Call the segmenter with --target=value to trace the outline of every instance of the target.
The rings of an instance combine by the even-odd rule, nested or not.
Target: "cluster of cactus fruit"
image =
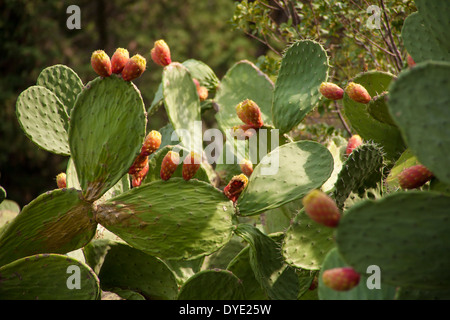
[[[117,49],[111,60],[103,51],[95,51],[91,58],[92,68],[100,76],[84,85],[72,69],[58,64],[43,70],[35,85],[25,90],[17,99],[17,117],[26,135],[42,149],[69,157],[67,170],[56,177],[56,189],[41,195],[20,210],[0,188],[0,297],[8,299],[100,299],[102,291],[111,291],[125,299],[418,299],[450,298],[450,168],[444,159],[450,158],[450,141],[448,103],[450,65],[447,20],[432,18],[449,10],[449,2],[416,0],[418,11],[406,19],[402,34],[406,48],[416,63],[395,76],[386,72],[372,71],[355,76],[345,89],[328,82],[329,61],[326,52],[319,43],[307,39],[293,43],[284,53],[275,84],[250,61],[238,61],[220,81],[205,63],[192,59],[180,63],[172,61],[169,46],[162,40],[157,41],[150,55],[155,64],[163,67],[162,82],[150,107],[145,107],[139,91],[132,81],[146,70],[145,58],[139,55],[130,58],[126,49]],[[322,98],[340,101],[354,134],[349,140],[336,135],[325,145],[309,140],[294,141],[289,135]],[[217,125],[227,137],[214,165],[206,160],[206,151],[193,148],[191,142],[199,137],[193,123],[202,119],[202,110],[215,106]],[[165,126],[148,132],[147,118],[164,105],[170,122]],[[368,286],[370,266],[379,267],[381,285],[375,289]],[[77,289],[68,285],[69,269],[75,265],[80,275]],[[423,39],[431,50],[420,50],[418,38]],[[272,160],[277,166],[274,174],[266,174]],[[257,139],[257,153],[250,151],[252,139]],[[233,134],[240,129],[244,132],[244,140]]]

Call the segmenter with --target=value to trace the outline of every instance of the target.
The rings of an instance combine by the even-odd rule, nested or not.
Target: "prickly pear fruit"
[[[141,185],[142,181],[145,177],[147,174],[149,170],[149,164],[148,161],[142,170],[133,175],[132,176],[132,185],[133,187],[137,187]]]
[[[360,145],[361,145],[363,141],[361,137],[358,135],[353,135],[348,141],[346,149],[346,153],[347,157],[351,152]]]
[[[153,61],[157,64],[164,67],[165,66],[169,65],[172,61],[171,60],[171,56],[170,49],[166,42],[163,40],[159,40],[155,41],[154,46],[151,50],[151,56]]]
[[[347,291],[353,288],[358,285],[360,280],[360,276],[353,268],[349,267],[344,267],[340,268],[335,268],[323,271],[322,278],[324,284],[328,287],[337,291]]]
[[[361,85],[353,82],[350,82],[347,86],[345,90],[345,91],[350,98],[351,99],[357,102],[366,104],[370,102],[371,101],[371,97],[367,90]]]
[[[310,192],[304,197],[302,201],[305,211],[310,218],[316,222],[325,226],[330,227],[336,227],[339,222],[341,214],[334,200],[322,191],[315,189]]]
[[[334,100],[338,100],[342,99],[344,94],[344,90],[336,84],[328,82],[322,82],[322,83],[319,88],[320,93],[326,98],[329,99]]]
[[[196,153],[193,150],[184,160],[182,169],[182,173],[183,179],[187,181],[191,179],[196,173],[199,169],[201,165],[201,156]]]
[[[91,63],[92,67],[97,74],[102,77],[109,77],[112,73],[112,68],[110,59],[108,55],[102,50],[97,50],[92,53],[91,58]]]
[[[409,68],[411,68],[415,66],[416,64],[412,57],[408,54],[407,57],[407,63]]]
[[[224,194],[234,203],[235,203],[243,190],[244,190],[248,183],[248,179],[246,175],[245,174],[241,174],[233,177],[224,189]]]
[[[124,67],[122,71],[122,78],[126,81],[130,81],[135,79],[141,76],[146,69],[146,59],[142,56],[138,54],[136,54],[128,60]]]
[[[116,74],[120,74],[125,66],[129,59],[129,53],[127,49],[121,48],[117,48],[111,59],[112,71],[112,73]]]
[[[141,150],[141,155],[146,156],[147,156],[153,153],[160,147],[161,143],[161,137],[162,139],[160,132],[156,131],[157,130],[152,130],[146,137],[142,147]]]
[[[58,188],[62,189],[67,187],[66,178],[66,174],[64,173],[60,173],[56,176],[56,180]]]
[[[259,128],[263,126],[262,114],[258,105],[252,100],[247,99],[239,103],[236,107],[236,111],[238,116],[244,123],[253,127],[254,128]]]
[[[407,168],[402,171],[398,176],[399,185],[403,189],[412,189],[419,188],[427,182],[433,177],[433,173],[424,166],[420,164],[419,165],[415,165]]]
[[[141,154],[139,154],[134,161],[132,165],[129,169],[128,173],[131,175],[137,174],[139,172],[148,164],[148,156],[145,156]]]
[[[197,91],[200,101],[203,101],[207,99],[208,97],[208,91],[206,87],[202,86],[200,86],[197,90]]]
[[[253,171],[253,165],[251,161],[247,159],[243,159],[241,164],[240,162],[240,165],[241,171],[249,178]]]
[[[162,180],[168,180],[176,170],[178,165],[180,161],[180,158],[178,153],[171,151],[169,151],[164,157],[161,165],[160,176]]]

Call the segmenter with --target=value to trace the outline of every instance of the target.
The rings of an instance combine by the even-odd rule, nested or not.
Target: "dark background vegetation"
[[[103,49],[111,56],[117,47],[127,48],[131,55],[141,53],[147,60],[147,71],[135,83],[141,91],[146,106],[150,105],[161,79],[162,68],[151,62],[150,53],[154,40],[163,39],[170,45],[173,60],[181,62],[190,58],[198,59],[208,64],[220,79],[233,64],[242,59],[247,59],[255,63],[275,81],[282,50],[290,43],[299,39],[313,39],[321,42],[328,51],[331,67],[330,80],[342,85],[358,73],[372,68],[397,73],[405,57],[399,37],[404,18],[415,9],[412,0],[359,1],[309,0],[296,1],[268,0],[261,1],[203,0],[92,0],[70,1],[42,0],[0,0],[0,105],[0,185],[6,189],[8,198],[23,206],[42,193],[56,187],[55,176],[65,170],[68,158],[56,155],[40,149],[27,138],[20,127],[15,114],[15,103],[20,92],[33,85],[43,68],[56,64],[64,64],[75,70],[85,84],[97,76],[90,67],[90,56],[94,50]],[[317,137],[322,137],[335,131],[335,126],[342,129],[344,124],[339,121],[337,107],[324,102],[300,129]],[[364,27],[368,15],[366,9],[370,4],[385,5],[382,30],[370,30]],[[77,4],[81,10],[81,30],[69,30],[66,26],[68,5]],[[149,119],[148,129],[159,129],[168,121],[163,107]]]

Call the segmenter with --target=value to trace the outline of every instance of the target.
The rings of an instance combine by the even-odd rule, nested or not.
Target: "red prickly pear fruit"
[[[139,154],[134,161],[132,165],[129,169],[128,173],[131,175],[137,174],[139,172],[148,164],[148,156],[145,156],[141,154]]]
[[[408,54],[407,57],[407,63],[409,68],[411,68],[415,66],[416,64],[412,57]]]
[[[201,165],[201,156],[196,153],[192,151],[184,160],[182,169],[182,173],[183,179],[187,181],[191,179],[196,173],[199,169]]]
[[[247,185],[248,183],[248,179],[246,175],[245,174],[241,174],[233,177],[224,189],[224,191],[223,191],[225,195],[229,199],[234,203],[235,203],[240,195]]]
[[[91,63],[92,67],[97,74],[102,77],[109,77],[112,73],[112,67],[110,59],[108,55],[102,50],[97,50],[92,53],[91,58]]]
[[[320,93],[326,98],[332,100],[338,100],[342,99],[344,94],[344,90],[336,84],[328,82],[322,82],[319,88]]]
[[[259,107],[253,100],[247,99],[239,103],[236,107],[236,111],[238,116],[244,123],[253,127],[254,128],[261,128],[263,125],[262,115]]]
[[[371,97],[367,90],[361,85],[353,82],[350,82],[347,86],[345,90],[345,91],[349,97],[351,99],[359,103],[367,104],[371,101]]]
[[[253,171],[253,165],[251,161],[247,159],[243,159],[242,162],[241,164],[240,162],[240,166],[242,173],[244,173],[249,178]]]
[[[166,42],[163,39],[155,41],[154,46],[151,50],[151,56],[153,61],[157,64],[164,67],[168,65],[172,62],[171,60],[171,56],[170,49]]]
[[[322,275],[322,279],[325,286],[337,291],[347,291],[357,286],[360,280],[360,276],[353,268],[349,267],[343,267],[341,268],[336,268],[325,270]]]
[[[173,174],[176,170],[179,164],[180,160],[179,154],[175,152],[171,151],[169,151],[165,156],[163,159],[161,166],[160,175],[161,179],[167,181]]]
[[[207,99],[208,97],[208,93],[209,95],[207,88],[203,86],[200,86],[197,90],[197,91],[200,101],[203,101]]]
[[[305,209],[306,214],[313,220],[318,223],[328,227],[335,227],[338,225],[341,215],[338,207],[333,199],[323,192],[317,189],[310,191],[303,199],[302,202]]]
[[[346,154],[347,156],[351,154],[352,151],[360,145],[361,145],[363,141],[361,137],[358,135],[353,135],[348,141],[346,149]]]
[[[138,54],[136,54],[128,60],[124,67],[122,71],[122,76],[123,80],[128,81],[134,80],[135,79],[141,76],[146,69],[146,59],[142,56]]]
[[[141,185],[142,181],[145,177],[147,174],[149,170],[149,164],[150,163],[146,162],[146,165],[138,172],[132,176],[132,185],[133,187],[137,187]]]
[[[419,165],[415,165],[407,168],[402,171],[398,176],[399,185],[403,189],[415,189],[421,187],[433,177],[433,173],[424,166],[420,164]]]
[[[60,173],[56,176],[56,180],[57,186],[59,189],[66,188],[67,186],[66,178],[66,174],[64,173]]]
[[[141,155],[146,156],[147,156],[153,153],[159,148],[161,144],[161,140],[162,136],[161,136],[160,132],[156,131],[157,130],[152,130],[146,137],[142,147],[141,150]]]
[[[129,53],[127,49],[121,48],[117,48],[111,59],[112,71],[112,73],[116,74],[120,74],[125,66],[129,59]]]

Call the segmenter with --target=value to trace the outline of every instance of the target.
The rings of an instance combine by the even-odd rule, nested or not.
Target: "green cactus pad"
[[[87,243],[93,238],[96,228],[96,224],[92,218],[91,205],[80,200],[81,194],[77,191],[73,189],[57,189],[41,195],[24,207],[19,215],[12,221],[8,225],[0,237],[0,266],[22,257],[40,253],[66,253],[81,247]]]
[[[291,224],[292,219],[293,219],[302,207],[301,200],[296,200],[286,204],[275,209],[265,211],[265,212],[260,214],[260,219],[262,227],[266,234],[273,234],[279,232],[284,232],[288,229]]]
[[[130,290],[138,292],[147,299],[152,300],[172,300],[176,298],[178,293],[178,286],[174,275],[165,263],[157,258],[124,244],[106,240],[95,240],[88,244],[83,250],[89,264],[92,268],[98,272],[102,290],[115,292],[117,288]]]
[[[139,152],[146,134],[146,121],[144,105],[140,93],[133,83],[124,81],[118,77],[112,76],[107,78],[98,78],[88,83],[77,99],[71,115],[71,125],[69,131],[69,142],[72,156],[83,193],[84,198],[88,201],[98,200],[103,194],[117,183],[127,172]]]
[[[1,280],[0,295],[2,299],[13,300],[98,300],[100,297],[100,291],[99,280],[95,273],[85,264],[75,259],[63,255],[53,254],[41,254],[33,256],[28,256],[14,261],[6,265],[0,267]]]
[[[447,78],[450,73],[450,62],[433,62],[429,61],[417,65],[413,68],[401,73],[397,81],[393,83],[390,89],[388,105],[392,115],[399,127],[408,146],[417,157],[420,163],[427,167],[442,182],[450,184],[450,167],[445,159],[450,159],[450,114],[447,109],[450,102],[450,83]]]
[[[450,51],[444,47],[442,40],[439,40],[435,37],[430,29],[430,25],[426,24],[422,13],[416,12],[406,17],[401,33],[404,44],[407,51],[416,63],[419,63],[427,60],[450,61]]]
[[[214,93],[220,81],[219,80],[214,72],[208,65],[201,61],[193,59],[189,59],[181,63],[190,71],[192,78],[197,79],[201,85],[207,87],[208,91]]]
[[[273,122],[276,128],[280,129],[280,133],[287,133],[302,121],[306,114],[313,110],[321,96],[319,89],[321,83],[326,81],[328,77],[328,58],[325,50],[319,43],[309,40],[296,41],[284,53],[275,87],[272,111]]]
[[[412,287],[420,289],[449,289],[450,281],[448,252],[450,251],[450,217],[448,209],[450,205],[450,198],[439,193],[419,191],[411,191],[394,193],[376,201],[362,201],[350,208],[341,219],[337,229],[336,240],[339,252],[344,260],[358,272],[366,272],[367,266],[376,265],[381,268],[383,283],[399,286]]]
[[[266,300],[268,299],[267,295],[256,278],[251,265],[250,260],[250,246],[247,246],[237,255],[232,260],[227,267],[227,269],[237,276],[241,280],[244,287],[245,295],[246,300]]]
[[[349,98],[345,93],[343,101],[345,114],[354,130],[366,141],[372,141],[382,146],[387,158],[391,161],[395,161],[404,150],[405,146],[400,132],[397,128],[374,119],[368,112],[368,105],[356,102]],[[371,71],[357,75],[352,81],[358,83],[364,86],[372,97],[376,96],[387,90],[394,77],[393,75],[385,72]]]
[[[330,152],[325,147],[318,143],[311,141],[301,141],[286,144],[277,148],[266,156],[255,168],[249,180],[247,188],[244,190],[238,200],[239,213],[244,216],[257,214],[263,211],[276,208],[287,203],[303,197],[311,190],[320,187],[330,176],[333,170],[333,158]],[[270,165],[277,171],[274,175],[270,170]],[[265,165],[266,160],[272,161],[272,164]],[[278,159],[278,166],[276,166],[276,159]]]
[[[202,268],[205,269],[226,269],[230,262],[236,255],[240,253],[242,249],[246,246],[242,239],[237,236],[233,236],[229,242],[223,247],[219,250],[210,255],[205,257],[204,262]]]
[[[320,225],[309,218],[305,212],[302,209],[293,220],[291,225],[286,232],[282,246],[282,251],[286,262],[294,267],[301,268],[307,270],[319,270],[324,259],[327,254],[335,245],[333,237],[334,233],[334,229]]]
[[[76,98],[83,88],[83,83],[76,73],[70,68],[64,65],[59,64],[44,69],[40,74],[37,80],[37,85],[45,87],[54,93],[59,99],[64,106],[66,113],[70,116],[71,111],[75,103]]]
[[[170,151],[177,151],[180,155],[180,163],[171,178],[182,177],[182,172],[183,160],[189,153],[188,149],[181,146],[166,145],[165,147],[161,148],[155,152],[149,161],[149,171],[142,183],[143,184],[149,183],[157,180],[161,180],[160,173],[162,161],[166,154]],[[202,163],[199,169],[193,178],[201,181],[210,182],[207,170],[206,169],[207,163]]]
[[[195,150],[195,147],[202,142],[201,137],[202,132],[196,132],[194,124],[197,121],[201,121],[200,103],[195,85],[187,68],[179,63],[173,63],[164,68],[162,81],[163,85],[164,104],[169,118],[172,125],[175,130],[186,130],[190,136],[186,137],[179,133],[180,139],[185,147]]]
[[[216,113],[216,119],[223,132],[235,126],[244,124],[237,115],[236,110],[236,106],[241,102],[247,99],[253,100],[260,107],[263,122],[268,125],[272,123],[271,116],[271,110],[274,85],[267,75],[262,72],[252,63],[246,60],[242,60],[233,65],[226,73],[217,89],[215,100],[220,110]]]
[[[31,86],[20,94],[17,100],[16,107],[16,115],[21,126],[28,138],[41,148],[53,153],[63,155],[69,155],[70,153],[68,142],[67,123],[68,125],[68,116],[64,106],[54,93],[42,86]]]
[[[152,255],[164,259],[194,259],[211,253],[218,250],[231,239],[233,227],[231,219],[233,212],[232,204],[219,190],[204,182],[196,180],[185,181],[180,178],[172,178],[168,181],[158,180],[131,190],[98,206],[96,221],[131,245]]]
[[[354,149],[345,162],[338,176],[333,193],[334,198],[338,207],[342,209],[346,200],[352,192],[363,195],[365,190],[372,188],[376,188],[377,184],[381,184],[382,180],[383,154],[380,148],[374,144],[361,144],[358,148]]]
[[[128,174],[125,174],[119,181],[104,194],[98,201],[103,202],[124,192],[130,190],[130,178]],[[67,165],[66,174],[67,188],[82,189],[79,182],[74,164],[72,158],[70,158]]]
[[[179,286],[183,285],[186,281],[201,270],[204,261],[204,257],[191,260],[166,260],[164,261],[171,270],[175,276],[179,285]]]
[[[181,288],[178,296],[178,300],[245,300],[245,293],[240,279],[237,278],[234,274],[226,270],[215,269],[217,270],[205,270],[196,274],[187,281]]]
[[[387,104],[387,92],[385,92],[375,97],[369,102],[367,110],[370,115],[375,119],[381,122],[392,126],[396,126],[396,125],[391,116],[388,109]]]
[[[396,293],[396,287],[380,283],[380,289],[375,288],[371,289],[367,286],[368,283],[372,285],[374,284],[374,280],[370,278],[373,272],[360,274],[360,283],[355,287],[347,291],[337,291],[325,286],[322,279],[322,275],[324,271],[335,268],[348,267],[348,264],[345,263],[340,256],[337,249],[335,248],[328,253],[324,261],[318,278],[319,280],[319,299],[322,300],[393,300]],[[381,269],[381,279],[383,279],[383,272]]]
[[[4,201],[0,203],[0,211],[6,210],[11,211],[18,213],[20,212],[20,207],[15,201],[6,199],[7,200],[2,200]]]
[[[250,246],[250,263],[257,280],[265,291],[270,299],[279,300],[294,300],[298,297],[299,285],[298,278],[295,270],[285,263],[281,254],[279,245],[273,240],[251,225],[245,224],[239,224],[236,230],[236,234],[244,239]]]

